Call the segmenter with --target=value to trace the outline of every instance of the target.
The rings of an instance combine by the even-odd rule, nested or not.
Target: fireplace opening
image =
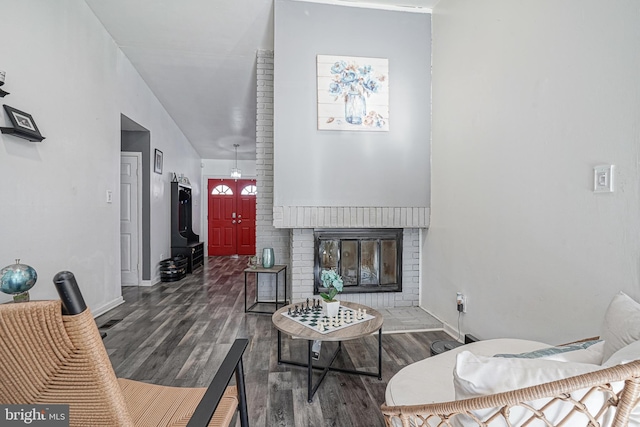
[[[321,271],[325,269],[334,269],[342,276],[344,283],[343,293],[374,292],[402,292],[402,229],[324,229],[314,231],[315,250],[314,273],[314,294],[327,291],[322,285],[320,278]]]

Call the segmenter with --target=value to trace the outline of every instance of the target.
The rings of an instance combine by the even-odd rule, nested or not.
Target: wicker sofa
[[[592,339],[555,347],[546,343],[516,339],[494,339],[468,344],[404,367],[388,383],[382,412],[388,427],[439,426],[612,426],[640,425],[640,305],[621,292],[613,299],[606,312],[600,340]]]

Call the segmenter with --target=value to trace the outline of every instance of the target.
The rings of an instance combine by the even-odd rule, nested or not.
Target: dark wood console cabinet
[[[195,234],[192,229],[192,213],[193,203],[191,189],[189,186],[175,182],[171,182],[171,252],[172,256],[184,255],[188,260],[187,267],[187,272],[191,273],[204,263],[204,243],[199,241],[199,235]]]

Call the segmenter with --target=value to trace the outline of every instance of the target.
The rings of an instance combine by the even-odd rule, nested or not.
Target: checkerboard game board
[[[301,324],[314,330],[319,333],[326,334],[332,332],[351,326],[368,321],[375,317],[367,313],[364,315],[362,319],[356,319],[357,310],[355,310],[342,306],[340,306],[337,318],[339,320],[344,312],[345,316],[347,312],[351,312],[351,323],[343,322],[343,326],[331,326],[331,322],[322,332],[318,327],[319,323],[325,319],[329,318],[322,313],[322,310],[318,310],[310,309],[307,314],[303,312],[296,316],[290,315],[286,312],[283,312],[282,315]]]

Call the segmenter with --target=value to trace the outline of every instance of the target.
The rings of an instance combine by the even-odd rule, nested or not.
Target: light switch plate
[[[600,165],[594,167],[594,179],[593,190],[595,193],[612,192],[614,191],[613,183],[614,179],[613,170],[614,172],[614,165]]]

